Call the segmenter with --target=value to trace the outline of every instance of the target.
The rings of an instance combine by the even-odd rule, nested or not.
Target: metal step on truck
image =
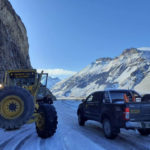
[[[77,112],[79,125],[84,126],[85,122],[88,120],[92,120],[99,121],[103,126],[103,130],[106,137],[112,139],[116,137],[120,131],[121,128],[130,129],[137,129],[141,135],[146,136],[150,134],[150,100],[147,96],[147,98],[143,98],[140,94],[133,90],[123,90],[119,89],[121,90],[113,90],[101,91],[95,92],[91,94],[85,99],[82,102],[79,106]]]

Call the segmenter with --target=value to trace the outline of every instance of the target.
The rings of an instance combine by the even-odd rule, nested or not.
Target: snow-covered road
[[[129,131],[123,130],[121,130],[121,132],[118,137],[114,140],[110,140],[105,138],[102,131],[101,126],[99,123],[92,121],[88,121],[84,127],[81,127],[78,125],[76,112],[79,102],[77,101],[56,101],[55,104],[58,114],[59,121],[58,128],[56,134],[52,137],[45,140],[42,139],[38,137],[37,136],[35,129],[35,124],[25,125],[19,130],[13,131],[5,131],[1,129],[0,130],[0,150],[104,150],[102,149],[111,150],[146,150],[150,149],[150,136],[146,137],[142,137],[138,132],[130,130]]]

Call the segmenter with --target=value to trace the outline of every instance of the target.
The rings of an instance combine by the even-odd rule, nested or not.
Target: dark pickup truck
[[[93,120],[98,121],[103,124],[103,130],[106,137],[112,139],[116,137],[120,131],[120,128],[131,129],[136,129],[138,130],[140,134],[145,136],[150,134],[150,99],[146,99],[142,100],[142,97],[136,91],[132,90],[109,90],[105,91],[101,91],[95,92],[89,95],[79,106],[77,112],[79,125],[84,127],[85,121],[89,120]]]

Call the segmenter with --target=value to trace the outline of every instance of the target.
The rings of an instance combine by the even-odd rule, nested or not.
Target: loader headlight
[[[4,88],[3,87],[3,84],[0,84],[0,89]]]

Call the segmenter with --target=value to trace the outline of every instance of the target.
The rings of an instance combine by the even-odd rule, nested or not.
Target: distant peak
[[[57,80],[61,80],[57,77],[48,76],[49,79]]]
[[[102,61],[106,62],[104,61],[111,61],[113,59],[109,57],[103,57],[105,58],[100,58],[96,59],[96,62]]]
[[[127,48],[129,49],[125,49],[122,54],[122,55],[129,54],[137,53],[138,51],[138,49],[136,48]]]

